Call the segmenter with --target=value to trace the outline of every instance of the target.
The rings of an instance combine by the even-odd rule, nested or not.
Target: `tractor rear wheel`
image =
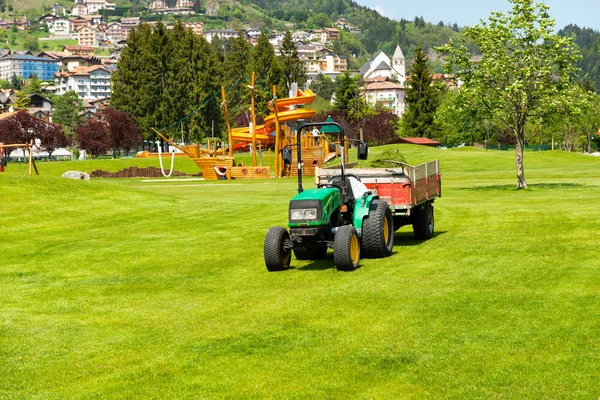
[[[343,271],[350,271],[355,270],[358,266],[360,258],[360,242],[358,234],[355,228],[351,225],[339,226],[335,235],[333,247],[334,253],[334,261],[337,269]]]
[[[381,258],[390,256],[394,245],[394,224],[390,207],[384,200],[373,200],[370,207],[369,215],[363,222],[362,248],[363,252],[363,257]]]
[[[274,227],[269,229],[265,238],[264,245],[264,258],[266,266],[269,271],[282,271],[287,269],[290,267],[292,243],[288,232],[285,228],[279,227]]]
[[[434,229],[434,208],[430,202],[428,202],[418,207],[418,208],[414,216],[413,225],[413,230],[415,238],[422,240],[429,239],[433,237]]]
[[[321,259],[325,257],[327,250],[327,246],[321,245],[309,245],[305,247],[295,246],[293,250],[296,259],[301,260],[306,260]]]

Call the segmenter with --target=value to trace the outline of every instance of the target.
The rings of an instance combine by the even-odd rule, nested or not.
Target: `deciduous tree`
[[[51,157],[53,152],[60,148],[68,146],[68,141],[60,126],[54,124],[41,121],[43,122],[39,124],[39,130],[36,135],[40,141],[40,149],[49,153],[49,157]]]
[[[111,139],[108,129],[108,125],[106,122],[95,119],[91,119],[82,124],[74,128],[76,142],[79,144],[80,149],[84,150],[94,156],[104,155],[110,149]]]
[[[477,45],[481,51],[481,60],[473,61],[470,53],[464,45],[457,48],[451,40],[447,45],[438,48],[446,57],[448,72],[452,72],[464,82],[464,90],[469,99],[469,107],[484,107],[490,112],[495,120],[499,121],[510,130],[516,139],[516,171],[518,188],[527,188],[524,170],[523,153],[526,124],[531,117],[541,115],[553,109],[567,106],[569,102],[569,91],[573,86],[573,76],[576,71],[575,66],[578,56],[571,39],[558,36],[554,31],[554,21],[548,14],[549,7],[543,3],[534,4],[534,0],[509,0],[513,8],[507,13],[493,12],[488,20],[466,30],[465,37]]]
[[[135,120],[127,114],[112,107],[109,107],[99,113],[99,118],[106,122],[109,135],[110,135],[110,146],[113,150],[113,155],[117,157],[122,149],[125,155],[132,149],[137,147],[143,139],[140,133],[139,129]]]

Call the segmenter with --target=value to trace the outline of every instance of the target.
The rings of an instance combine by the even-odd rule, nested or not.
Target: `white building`
[[[386,54],[381,51],[375,54],[373,58],[362,66],[359,72],[363,79],[366,80],[382,77],[395,79],[404,84],[406,72],[405,58],[399,46],[397,46],[394,54],[391,60]]]
[[[224,29],[214,29],[212,30],[208,30],[204,31],[204,36],[208,42],[211,42],[214,37],[218,37],[223,40],[224,39],[232,39],[236,37],[238,33],[234,30]]]
[[[111,10],[115,10],[116,4],[108,2],[109,1],[103,0],[86,0],[87,14],[94,14],[103,9]]]
[[[388,108],[396,115],[401,116],[405,110],[405,89],[404,85],[393,82],[384,77],[380,77],[370,80],[365,80],[364,85],[361,89],[365,94],[367,102],[373,106],[380,106]]]
[[[48,27],[51,34],[59,36],[66,36],[70,35],[72,28],[71,21],[66,18],[58,18],[52,22]]]
[[[60,72],[55,75],[56,94],[61,95],[70,90],[74,90],[78,94],[79,98],[87,100],[109,97],[111,92],[111,72],[102,65],[95,65],[90,67],[77,67],[74,71],[64,72]]]

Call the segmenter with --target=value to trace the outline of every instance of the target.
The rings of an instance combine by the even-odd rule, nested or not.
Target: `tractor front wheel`
[[[264,245],[264,258],[266,266],[269,271],[282,271],[287,269],[290,267],[292,243],[288,232],[285,228],[279,227],[274,227],[269,229],[265,238]]]
[[[358,266],[360,258],[360,242],[358,234],[355,228],[351,225],[339,226],[335,235],[333,247],[334,253],[334,261],[337,269],[343,271],[350,271],[355,270]]]
[[[394,245],[394,224],[390,207],[385,201],[375,199],[371,204],[370,211],[368,217],[364,220],[363,225],[362,248],[364,257],[381,258],[390,256]]]

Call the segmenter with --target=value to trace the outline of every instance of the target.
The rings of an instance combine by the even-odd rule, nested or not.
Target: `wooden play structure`
[[[5,164],[4,166],[5,154],[5,149],[10,148],[27,148],[29,156],[28,165],[29,166],[28,170],[28,174],[32,176],[32,170],[35,170],[36,175],[39,175],[39,173],[32,154],[33,140],[29,143],[23,144],[4,144],[0,142],[0,172],[4,172]]]
[[[189,156],[199,168],[206,180],[233,179],[263,179],[275,177],[297,176],[298,164],[296,151],[292,151],[289,157],[284,164],[283,155],[285,147],[297,146],[296,133],[287,125],[296,121],[309,120],[314,117],[316,111],[303,107],[315,101],[316,96],[310,89],[296,91],[295,96],[277,100],[275,85],[272,89],[273,98],[268,104],[271,114],[265,117],[263,125],[256,125],[254,106],[255,74],[252,74],[252,80],[249,86],[251,93],[251,110],[252,121],[249,127],[231,128],[225,88],[221,87],[221,102],[228,133],[227,144],[218,144],[215,139],[208,139],[206,145],[195,143],[191,145],[181,145],[174,142],[155,129],[157,136],[182,152],[177,154]],[[323,167],[326,162],[340,155],[338,146],[329,142],[322,132],[317,136],[308,131],[301,139],[304,157],[304,175],[314,175],[316,167]],[[245,165],[236,163],[233,152],[251,149],[252,165]],[[161,157],[160,153],[139,152],[136,157]],[[263,153],[267,151],[267,164],[263,165]],[[176,153],[170,153],[172,165]],[[273,168],[271,168],[271,149],[273,153]]]

